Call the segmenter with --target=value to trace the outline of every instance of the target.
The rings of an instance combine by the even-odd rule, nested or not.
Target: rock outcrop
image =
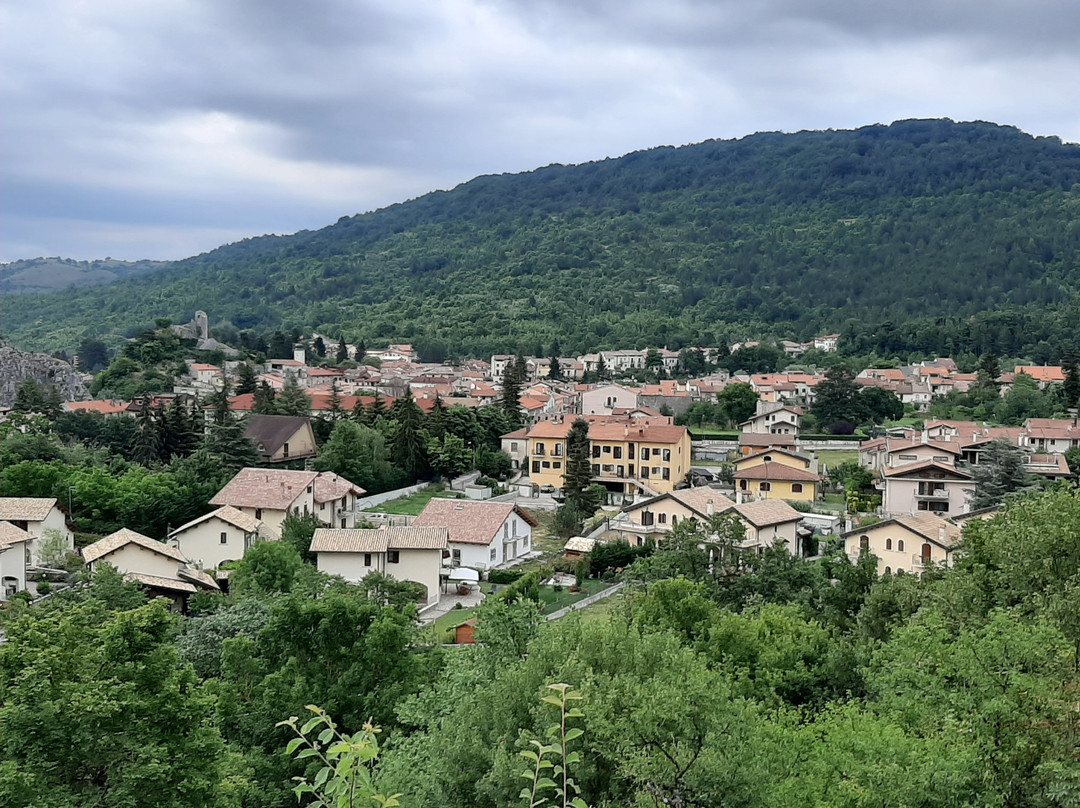
[[[44,388],[52,387],[58,390],[65,401],[79,401],[91,398],[81,375],[71,364],[46,354],[27,352],[0,344],[0,407],[11,407],[14,401],[18,390],[27,379],[32,379]]]

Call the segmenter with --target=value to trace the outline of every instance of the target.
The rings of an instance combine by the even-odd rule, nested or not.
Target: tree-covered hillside
[[[823,331],[841,331],[856,350],[1031,353],[1047,361],[1075,347],[1072,324],[1080,319],[1080,147],[991,124],[931,120],[839,131],[764,134],[679,148],[659,148],[581,166],[551,166],[524,174],[480,177],[455,189],[340,221],[319,231],[247,240],[179,263],[149,277],[25,299],[26,306],[5,310],[4,337],[27,347],[70,349],[85,330],[118,335],[159,315],[185,320],[198,308],[240,328],[304,327],[372,342],[381,339],[443,343],[456,352],[482,354],[559,341],[564,351],[662,343],[672,347],[766,334],[807,338]]]

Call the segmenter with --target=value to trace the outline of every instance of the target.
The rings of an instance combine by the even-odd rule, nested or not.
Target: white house
[[[26,569],[29,546],[33,538],[28,532],[6,521],[0,521],[0,602],[6,601],[15,593],[26,589]]]
[[[802,413],[801,409],[780,404],[763,402],[759,402],[756,414],[740,425],[742,432],[754,434],[769,434],[798,435]]]
[[[67,526],[65,516],[54,498],[0,497],[0,520],[6,521],[30,534],[32,538],[28,546],[30,552],[29,565],[39,565],[41,543],[47,531],[56,531],[64,537],[68,551],[74,549],[74,536]]]
[[[216,569],[226,562],[240,560],[248,549],[258,540],[276,540],[280,537],[261,520],[230,506],[224,506],[189,522],[172,531],[169,535],[169,541],[188,559],[203,568]]]
[[[606,384],[581,393],[581,414],[586,415],[612,415],[615,409],[634,409],[639,407],[639,396],[638,391],[616,384]]]
[[[526,555],[532,550],[532,529],[538,523],[525,511],[514,504],[433,498],[412,523],[413,527],[438,527],[448,529],[452,565],[469,567],[481,570],[493,568]]]
[[[359,582],[371,572],[380,572],[402,581],[412,581],[425,587],[425,604],[437,603],[440,596],[440,574],[443,568],[443,554],[448,546],[448,532],[446,528],[412,526],[371,529],[316,529],[310,548],[317,557],[317,566],[320,572],[340,576],[352,582]]]
[[[82,549],[87,568],[92,572],[103,564],[111,565],[128,580],[137,582],[154,594],[171,598],[180,609],[186,608],[187,597],[201,590],[218,590],[218,585],[209,575],[189,565],[187,558],[176,548],[128,529],[124,528]]]
[[[325,525],[343,528],[354,527],[356,519],[356,502],[366,491],[342,477],[331,472],[298,471],[258,468],[245,468],[238,472],[230,482],[210,500],[210,505],[219,506],[228,505],[267,524],[273,532],[280,534],[282,522],[289,513],[300,515],[316,514]]]

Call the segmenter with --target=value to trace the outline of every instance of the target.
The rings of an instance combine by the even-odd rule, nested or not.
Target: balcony
[[[930,501],[948,502],[950,498],[949,493],[946,489],[937,489],[939,490],[927,491],[919,491],[915,493],[915,500]]]

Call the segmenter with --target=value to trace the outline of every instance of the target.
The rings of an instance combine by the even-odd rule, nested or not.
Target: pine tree
[[[446,420],[447,410],[440,396],[437,395],[433,403],[432,408],[426,419],[426,428],[433,438],[440,440],[446,435]]]
[[[249,362],[242,362],[237,369],[237,380],[236,395],[252,394],[256,392],[257,386],[257,376],[253,367]]]
[[[559,361],[557,355],[553,354],[550,359],[549,380],[559,380],[563,378]]]
[[[600,354],[598,360],[596,368],[596,379],[599,381],[603,381],[607,379],[608,375],[607,367],[602,354]]]
[[[335,359],[338,364],[347,361],[349,357],[348,352],[348,347],[343,336],[339,341]]]
[[[200,442],[200,435],[195,429],[189,414],[182,405],[179,397],[172,400],[163,414],[162,421],[164,427],[163,454],[164,458],[169,459],[176,457],[188,457],[197,450]]]
[[[39,413],[43,412],[45,397],[43,391],[36,381],[28,378],[22,384],[18,389],[14,403],[14,410],[23,413]]]
[[[1070,358],[1065,361],[1063,371],[1064,369],[1065,379],[1063,386],[1063,392],[1066,408],[1073,408],[1080,407],[1080,365],[1075,358]]]
[[[276,410],[278,414],[294,416],[308,416],[311,412],[311,402],[307,394],[299,385],[295,376],[289,375],[279,396],[276,401]]]
[[[397,399],[392,406],[391,415],[395,423],[392,446],[394,463],[414,480],[426,470],[426,436],[423,431],[423,414],[413,398],[410,390],[406,390],[406,394]]]
[[[513,373],[516,381],[519,387],[524,385],[529,379],[528,366],[527,362],[522,354],[518,353],[515,358],[513,365]]]
[[[277,395],[275,390],[264,379],[255,391],[252,412],[256,414],[268,415],[277,413],[277,406],[276,401]]]
[[[346,412],[343,406],[339,387],[336,380],[333,380],[331,388],[331,393],[328,401],[329,407],[329,417],[331,421],[337,421],[346,417]]]
[[[321,336],[316,336],[313,343],[313,347],[317,356],[324,359],[326,355],[326,348],[325,343]]]
[[[245,434],[245,427],[242,421],[235,415],[228,413],[223,421],[213,424],[204,444],[204,449],[226,468],[236,470],[257,465],[261,459],[253,442]]]
[[[161,442],[162,434],[159,423],[154,419],[154,410],[150,405],[145,398],[136,416],[138,430],[135,435],[131,454],[133,461],[144,466],[150,466],[160,461],[163,454],[163,448]]]
[[[284,333],[280,331],[275,331],[270,340],[268,348],[268,354],[270,359],[291,359],[293,355],[293,351],[292,344]]]
[[[567,439],[567,453],[562,491],[564,505],[583,515],[590,515],[595,511],[596,503],[589,491],[592,484],[591,447],[588,435],[589,423],[580,417],[572,424]]]
[[[502,392],[499,406],[503,411],[511,425],[511,429],[516,429],[521,425],[520,390],[520,384],[513,366],[509,365],[503,375]]]

